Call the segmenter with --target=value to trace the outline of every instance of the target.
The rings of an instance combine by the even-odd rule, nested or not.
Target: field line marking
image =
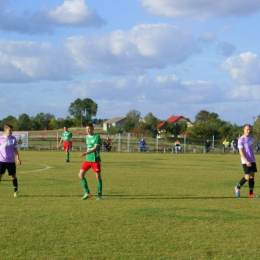
[[[55,167],[53,167],[48,165],[42,164],[35,164],[38,165],[43,166],[45,167],[40,169],[29,171],[18,172],[19,174],[22,173],[26,173],[37,172],[47,170],[53,168]]]

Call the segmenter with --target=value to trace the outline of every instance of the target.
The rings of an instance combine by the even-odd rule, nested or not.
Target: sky
[[[64,118],[69,115],[68,108],[76,99],[90,98],[98,104],[98,111],[95,118],[106,119],[118,116],[124,116],[131,110],[141,111],[141,117],[145,117],[150,112],[159,119],[164,120],[174,115],[189,118],[193,123],[200,110],[217,113],[220,119],[237,125],[252,124],[259,115],[260,87],[260,40],[258,36],[260,24],[260,1],[228,0],[211,1],[199,0],[89,0],[0,0],[0,120],[10,115],[17,117],[24,113],[32,117],[40,113],[51,113],[57,118]]]

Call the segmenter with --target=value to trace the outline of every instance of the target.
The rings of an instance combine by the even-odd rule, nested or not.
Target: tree
[[[49,125],[49,129],[51,130],[55,130],[59,128],[57,120],[55,118],[51,118]]]
[[[58,128],[63,128],[65,126],[69,127],[68,128],[72,126],[73,126],[73,119],[68,116],[64,119],[65,118],[58,118],[57,120]]]
[[[201,138],[199,139],[206,138],[204,139],[214,136],[216,140],[217,139],[224,139],[222,138],[234,139],[238,137],[238,136],[241,132],[241,127],[238,126],[222,120],[217,117],[219,116],[215,113],[209,113],[208,111],[202,110],[196,115],[195,120],[193,127],[189,128],[189,133],[195,138]]]
[[[211,113],[205,110],[202,110],[196,115],[195,120],[193,127],[189,128],[189,132],[193,137],[198,138],[208,138],[214,135],[217,139],[220,135],[218,129],[223,125],[223,122],[219,119],[217,114],[215,113]]]
[[[43,129],[47,130],[49,126],[49,124],[52,118],[55,118],[55,116],[49,113],[44,114],[42,111],[41,113],[39,113],[35,116],[34,120],[38,126],[38,130],[43,130]]]
[[[107,131],[109,135],[110,134],[113,135],[118,133],[122,133],[122,131],[121,127],[117,126],[112,126],[110,127],[109,127]]]
[[[205,110],[200,110],[202,111],[198,112],[197,116],[196,114],[194,125],[196,123],[200,123],[207,122],[213,119],[218,119],[219,116],[217,116],[219,115],[215,113],[211,113]]]
[[[79,98],[73,102],[71,103],[69,108],[68,111],[70,114],[70,115],[74,116],[78,123],[79,122],[80,122],[80,126],[81,125],[89,121],[91,121],[91,118],[96,115],[98,107],[98,106],[92,99],[86,98],[82,100]],[[84,115],[85,113],[85,117]]]
[[[14,128],[14,130],[18,129],[18,124],[17,119],[13,116],[10,115],[8,116],[1,121],[0,126],[0,127],[2,131],[4,129],[4,125],[9,124],[11,124]]]
[[[18,120],[18,129],[23,131],[27,131],[31,130],[32,126],[32,123],[30,117],[26,114],[23,114],[19,115],[17,122]]]
[[[39,130],[40,129],[40,125],[36,120],[35,122],[35,117],[30,117],[31,123],[31,130]]]
[[[219,137],[221,138],[225,138],[229,139],[233,137],[232,134],[232,124],[228,123],[230,122],[222,121],[220,127],[218,129]]]
[[[155,138],[157,134],[157,130],[156,127],[159,123],[159,120],[150,112],[144,117],[145,123],[145,129],[149,131]]]
[[[138,123],[140,118],[141,112],[140,112],[136,110],[131,110],[127,113],[125,122],[123,127],[125,132],[131,132]]]
[[[55,119],[55,116],[53,114],[47,113],[45,114],[44,115],[44,119],[45,129],[49,129],[49,125],[52,119]]]
[[[179,121],[181,122],[177,122],[175,126],[175,130],[174,135],[176,136],[181,134],[187,130],[187,123],[184,121]]]
[[[239,136],[243,135],[243,127],[241,126],[239,126],[235,124],[232,126],[231,133],[231,135],[233,139],[237,139]]]
[[[40,113],[38,113],[34,118],[35,125],[37,126],[37,130],[41,130],[44,129],[44,113],[42,112]]]
[[[219,137],[219,133],[218,129],[221,127],[222,121],[219,119],[213,119],[207,122],[195,122],[193,126],[189,128],[189,132],[193,137],[202,139],[203,138],[208,138],[214,135],[216,139],[217,138]]]
[[[139,122],[139,124],[133,128],[134,129],[130,132],[133,134],[137,135],[148,134],[149,132],[150,131],[146,130],[146,126],[144,122]]]
[[[254,138],[256,141],[260,141],[260,114],[255,122],[254,122],[252,134]]]
[[[184,132],[187,128],[187,123],[184,121],[179,122],[175,123],[169,122],[166,121],[163,126],[162,128],[161,135],[163,135],[165,137],[169,137],[170,135],[174,135],[175,137],[179,135]]]

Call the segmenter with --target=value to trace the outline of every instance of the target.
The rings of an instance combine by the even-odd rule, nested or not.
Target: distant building
[[[173,116],[171,117],[166,120],[162,122],[156,127],[158,131],[158,138],[160,138],[160,135],[165,131],[162,129],[165,123],[168,122],[177,124],[179,122],[186,122],[187,126],[187,128],[193,126],[193,125],[190,121],[190,120],[182,116]],[[180,134],[179,136],[181,136]]]
[[[162,128],[163,128],[163,127],[166,121],[167,122],[174,123],[183,122],[183,121],[187,123],[187,127],[190,127],[194,125],[189,121],[189,120],[182,116],[173,116],[171,117],[157,125],[157,127],[156,127],[158,130]]]
[[[123,127],[124,124],[126,119],[126,116],[117,116],[119,117],[115,117],[108,120],[104,122],[103,123],[103,130],[106,131],[112,126],[115,127]]]

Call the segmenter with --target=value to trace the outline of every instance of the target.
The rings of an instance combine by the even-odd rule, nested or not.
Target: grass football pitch
[[[65,154],[60,151],[20,151],[22,165],[16,167],[19,184],[19,197],[14,198],[12,183],[6,172],[0,185],[1,203],[0,215],[1,219],[1,237],[0,256],[1,260],[10,259],[41,260],[82,259],[186,259],[260,259],[260,199],[247,199],[248,187],[247,182],[241,190],[241,198],[235,198],[234,187],[242,177],[243,173],[238,154],[184,154],[140,153],[102,153],[103,200],[96,202],[97,190],[95,177],[91,169],[86,176],[93,197],[82,202],[83,189],[77,175],[84,158],[79,157],[77,152],[71,152],[71,163],[65,163]],[[260,193],[260,177],[256,174],[255,194]],[[259,158],[256,154],[257,162],[260,168]]]

